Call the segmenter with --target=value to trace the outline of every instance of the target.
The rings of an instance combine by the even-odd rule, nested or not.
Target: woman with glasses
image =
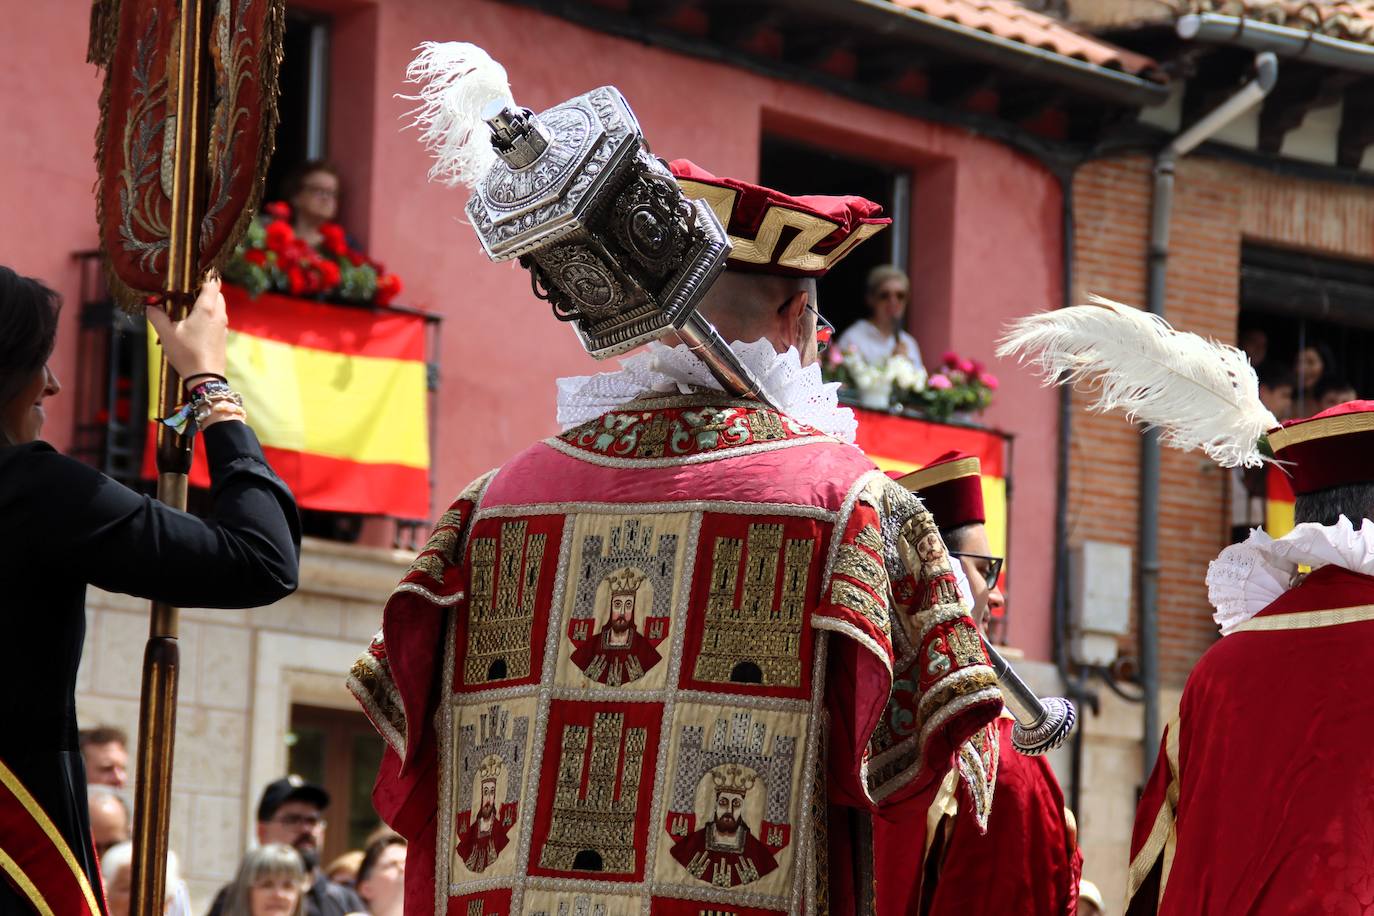
[[[922,365],[919,347],[915,338],[903,328],[910,294],[910,282],[905,272],[892,265],[881,265],[870,270],[866,282],[866,300],[869,316],[854,323],[839,337],[838,346],[845,351],[856,351],[866,363],[878,363],[894,355],[905,356],[918,366]]]

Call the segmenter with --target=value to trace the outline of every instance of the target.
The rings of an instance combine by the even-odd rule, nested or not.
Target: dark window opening
[[[291,730],[287,738],[289,748],[288,771],[324,788],[330,795],[330,807],[325,813],[328,823],[321,860],[327,862],[349,850],[365,848],[368,836],[382,824],[371,803],[371,790],[383,756],[384,744],[363,713],[303,705],[293,705],[291,712]]]
[[[267,173],[265,201],[284,199],[283,183],[292,170],[305,161],[327,157],[326,140],[329,61],[329,20],[318,15],[288,8],[279,79],[280,94],[278,101],[279,120],[275,151]]]
[[[507,672],[508,670],[506,660],[503,658],[498,658],[492,662],[487,673],[487,681],[492,681],[505,680],[508,676]]]
[[[758,665],[751,661],[743,661],[734,666],[730,675],[730,681],[736,683],[759,684],[763,683],[762,671]]]
[[[760,156],[760,183],[791,195],[851,195],[864,197],[883,205],[884,215],[893,219],[892,225],[856,248],[818,282],[818,295],[821,313],[842,333],[853,322],[868,316],[864,298],[866,276],[873,267],[891,263],[903,269],[907,267],[906,240],[909,236],[909,174],[881,164],[852,158],[830,151],[775,137],[763,137]]]
[[[572,864],[572,870],[598,872],[603,871],[603,859],[599,852],[592,850],[582,850],[577,853]]]

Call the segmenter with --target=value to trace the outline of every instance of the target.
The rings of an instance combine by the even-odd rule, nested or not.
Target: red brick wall
[[[1241,244],[1247,240],[1357,259],[1374,259],[1374,189],[1279,176],[1235,163],[1198,157],[1184,160],[1177,168],[1165,316],[1178,328],[1233,342],[1237,324]],[[1200,655],[1216,638],[1203,583],[1208,563],[1226,543],[1225,474],[1199,454],[1163,450],[1160,516],[1161,574],[1159,592],[1161,679],[1164,686],[1181,684]],[[1146,257],[1150,204],[1150,159],[1133,155],[1084,165],[1075,178],[1076,254],[1075,296],[1095,293],[1143,307],[1146,299]],[[1076,394],[1070,467],[1070,543],[1101,539],[1138,548],[1139,435],[1118,416],[1094,416],[1081,409],[1090,399]]]

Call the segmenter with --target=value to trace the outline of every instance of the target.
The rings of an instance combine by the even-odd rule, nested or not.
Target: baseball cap
[[[279,808],[288,801],[296,800],[303,801],[323,809],[329,807],[330,795],[320,786],[308,782],[298,775],[290,775],[270,783],[264,790],[258,807],[257,818],[259,822],[270,821]]]

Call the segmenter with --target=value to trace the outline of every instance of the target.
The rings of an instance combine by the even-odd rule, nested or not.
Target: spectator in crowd
[[[403,910],[407,841],[397,833],[388,832],[370,842],[358,871],[357,890],[372,916],[402,916]]]
[[[1358,399],[1359,395],[1354,387],[1346,378],[1333,376],[1327,378],[1317,390],[1317,404],[1311,406],[1312,412],[1319,412],[1346,402]]]
[[[248,851],[243,858],[233,882],[225,888],[222,912],[227,916],[303,916],[309,912],[306,889],[310,882],[299,851],[286,843],[269,843]]]
[[[98,857],[103,857],[106,851],[115,845],[129,840],[131,827],[129,812],[123,800],[111,787],[104,785],[90,785],[88,789],[88,805],[92,837]]]
[[[333,165],[321,160],[311,160],[302,164],[289,175],[284,184],[284,195],[291,208],[292,227],[297,238],[318,249],[324,239],[320,229],[324,224],[335,221],[338,211],[341,185],[339,176]]]
[[[1268,355],[1268,333],[1262,328],[1254,325],[1241,327],[1238,337],[1238,348],[1245,352],[1252,366],[1257,368],[1264,364]]]
[[[1259,382],[1259,396],[1264,406],[1268,409],[1281,421],[1293,418],[1296,389],[1294,374],[1287,366],[1275,361],[1257,366],[1257,374]]]
[[[341,854],[326,866],[324,870],[329,879],[335,883],[343,886],[356,889],[358,871],[364,856],[364,851],[355,849]]]
[[[856,351],[865,362],[877,363],[895,354],[906,356],[917,366],[921,366],[921,355],[916,340],[903,328],[910,291],[910,281],[903,271],[892,265],[881,265],[870,270],[866,282],[866,303],[870,317],[855,322],[839,337],[838,346],[843,351]]]
[[[125,788],[127,782],[128,768],[127,735],[122,729],[104,725],[82,730],[78,733],[78,743],[84,760],[88,785],[104,785],[119,789]]]
[[[132,886],[132,869],[133,845],[126,841],[113,846],[101,856],[100,867],[104,880],[109,916],[130,916],[130,901]],[[190,900],[184,882],[180,879],[177,855],[169,849],[165,882],[164,913],[168,916],[191,916]]]
[[[296,849],[309,880],[303,903],[305,916],[343,916],[363,909],[362,902],[354,891],[331,880],[320,867],[320,853],[324,843],[326,824],[324,813],[331,799],[324,789],[293,775],[273,782],[266,787],[261,797],[257,815],[257,837],[260,845],[285,844]],[[207,916],[222,916],[231,885],[221,890]]]
[[[1080,882],[1077,915],[1082,916],[1103,916],[1105,909],[1103,898],[1101,892],[1093,882],[1085,879]]]
[[[1296,392],[1300,416],[1307,416],[1320,411],[1318,393],[1324,383],[1338,374],[1338,368],[1332,351],[1324,341],[1309,342],[1299,351],[1295,362]]]

